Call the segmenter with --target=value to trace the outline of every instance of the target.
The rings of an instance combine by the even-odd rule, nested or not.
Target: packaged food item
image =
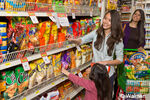
[[[45,78],[46,80],[47,67],[47,66],[44,61],[43,59],[38,59],[40,60],[36,60],[35,63],[37,66],[36,70],[37,68],[36,72],[37,71],[36,79],[39,85],[39,83],[41,83]]]
[[[61,62],[62,68],[66,69],[70,69],[71,60],[70,55],[70,54],[67,50],[62,56]]]
[[[49,57],[48,55],[49,61],[50,59],[50,64],[47,65],[47,79],[51,78],[52,76],[53,78],[53,71],[52,58],[53,58],[51,54]]]
[[[7,81],[6,82],[6,91],[3,92],[3,96],[5,99],[6,100],[10,99],[11,98],[16,95],[17,95],[17,83],[14,71],[12,70],[8,70],[6,71],[2,71],[0,75],[1,80]]]
[[[87,54],[86,50],[86,46],[85,45],[81,46],[82,50],[81,48],[82,56],[82,64],[86,63],[86,57],[87,59],[86,55],[87,57],[86,53]]]
[[[76,68],[76,59],[75,54],[73,50],[70,51],[71,64],[70,66],[71,70],[75,68]]]
[[[57,90],[58,91],[53,91],[48,93],[47,100],[59,100],[59,91]]]
[[[76,67],[79,67],[82,63],[82,52],[80,50],[79,52],[77,48],[75,55],[76,57]]]
[[[54,39],[54,43],[57,43],[58,39],[58,34],[57,25],[54,23],[53,23],[51,31],[51,35]],[[50,37],[50,39],[51,39],[51,38]]]
[[[17,81],[18,89],[18,93],[20,93],[27,89],[28,88],[29,80],[28,73],[24,71],[23,67],[21,66],[17,67],[15,70],[15,74]]]
[[[61,53],[58,54],[54,55],[53,56],[53,61],[54,73],[55,77],[61,74]]]
[[[65,83],[64,86],[65,95],[66,95],[72,92],[73,90],[72,85],[73,85],[71,81],[69,81]]]
[[[29,79],[29,84],[28,88],[30,89],[31,88],[35,85],[37,81],[36,80],[36,76],[37,74],[36,67],[37,66],[34,60],[33,62],[32,62],[29,64],[31,69],[28,73]]]

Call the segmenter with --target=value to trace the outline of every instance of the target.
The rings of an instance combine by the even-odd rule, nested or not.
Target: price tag
[[[76,46],[77,50],[80,51],[81,51],[81,48],[78,46]]]
[[[22,100],[27,100],[25,96]]]
[[[18,12],[13,12],[13,14],[18,14]]]
[[[58,18],[59,21],[61,26],[69,26],[69,22],[68,19],[67,14],[63,13],[59,13],[57,14]]]
[[[61,79],[64,80],[64,78]]]
[[[10,63],[6,63],[5,66],[7,66],[12,65]]]
[[[35,24],[39,23],[38,19],[36,18],[38,17],[36,17],[34,12],[28,12],[29,15],[33,23]]]
[[[39,22],[36,16],[30,16],[31,19],[34,24],[38,24]]]
[[[39,91],[40,90],[36,91],[36,94],[40,93],[39,92]]]
[[[52,81],[51,85],[55,85],[54,81],[53,83]]]
[[[52,13],[47,13],[48,17],[54,22],[56,22],[56,20],[53,15]]]
[[[0,36],[0,44],[2,44],[2,36]]]
[[[83,77],[83,76],[80,70],[77,71],[79,77]]]
[[[41,53],[41,55],[45,63],[45,64],[49,64],[50,62],[50,61],[47,56],[46,51],[45,53]]]
[[[24,71],[26,71],[30,70],[30,66],[29,65],[28,60],[25,56],[24,58],[20,59],[24,69]]]
[[[76,13],[72,13],[72,19],[76,19],[75,14]]]
[[[93,17],[93,8],[90,8],[90,17]]]
[[[51,14],[55,17],[56,21],[57,28],[60,28],[60,23],[58,18],[57,13],[53,13]]]
[[[6,13],[11,14],[11,12],[10,11],[6,11]]]

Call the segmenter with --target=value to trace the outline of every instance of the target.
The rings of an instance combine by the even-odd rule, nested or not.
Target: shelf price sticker
[[[80,70],[77,70],[77,72],[79,77],[83,77],[83,76]]]
[[[47,56],[47,53],[45,52],[43,53],[41,53],[41,57],[42,57],[45,63],[45,64],[49,64],[50,62],[50,61]]]
[[[33,23],[34,24],[38,24],[39,22],[37,18],[38,17],[36,17],[34,12],[28,12],[29,15]]]
[[[76,19],[75,14],[75,10],[74,9],[70,10],[72,11],[72,19]]]
[[[56,84],[53,82],[50,84],[53,86]]]
[[[69,23],[68,18],[66,13],[57,13],[58,19],[60,23],[61,26],[69,26]]]
[[[35,92],[35,94],[39,94],[39,90]]]
[[[29,71],[30,69],[29,63],[27,58],[25,57],[20,59],[24,69],[24,71]]]
[[[22,100],[27,100],[25,96]]]
[[[48,17],[54,22],[56,22],[56,20],[53,15],[52,13],[47,13]]]

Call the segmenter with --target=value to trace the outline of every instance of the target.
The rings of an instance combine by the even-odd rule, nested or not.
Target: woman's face
[[[136,11],[133,15],[132,19],[135,23],[136,22],[140,21],[141,17],[141,15],[139,11]]]
[[[111,27],[111,17],[110,13],[109,13],[105,15],[103,21],[103,28],[104,30],[112,28]]]

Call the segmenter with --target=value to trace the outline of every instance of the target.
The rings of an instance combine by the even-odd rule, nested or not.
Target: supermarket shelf
[[[0,64],[0,70],[2,70],[13,67],[14,66],[22,64],[21,63],[20,59],[12,61],[6,63]],[[56,48],[47,52],[47,55],[49,55],[53,54],[67,50],[75,47],[75,44],[70,44],[62,48],[57,49],[59,48]],[[31,61],[41,58],[41,54],[39,53],[40,54],[35,54],[31,56],[27,57],[28,61]]]
[[[67,98],[73,99],[76,95],[84,89],[83,87],[80,87],[76,89],[66,96],[64,100],[67,100]]]
[[[67,77],[62,74],[61,75],[55,78],[54,78],[47,80],[40,84],[35,86],[32,88],[27,90],[20,94],[16,96],[9,100],[30,100],[47,91],[59,84],[68,79],[68,77]],[[84,64],[79,67],[80,68],[75,69],[75,71],[73,71],[73,74],[77,74],[78,69],[80,69],[80,71],[84,70],[88,67],[90,66],[91,61],[89,61],[89,62]]]

